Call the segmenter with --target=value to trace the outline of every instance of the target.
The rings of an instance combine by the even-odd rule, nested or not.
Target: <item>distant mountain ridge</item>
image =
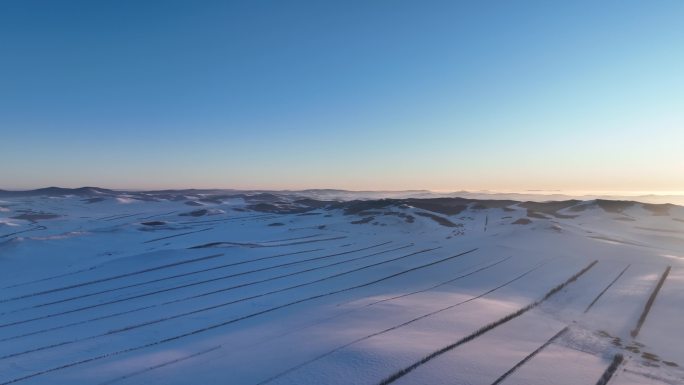
[[[555,212],[560,209],[572,208],[580,211],[584,205],[595,204],[607,211],[619,212],[632,205],[640,204],[653,213],[665,213],[673,203],[650,203],[632,199],[610,198],[576,199],[561,194],[537,196],[522,194],[472,193],[463,191],[454,193],[436,193],[426,190],[386,191],[351,191],[336,189],[281,190],[192,189],[176,189],[141,191],[129,190],[114,190],[89,186],[74,188],[53,187],[18,191],[0,190],[0,198],[33,197],[41,196],[52,197],[63,197],[74,196],[83,198],[87,203],[96,203],[108,198],[122,198],[145,201],[166,200],[180,201],[185,200],[191,205],[212,204],[228,199],[243,199],[249,203],[251,208],[257,211],[276,212],[293,212],[306,211],[313,208],[330,207],[342,208],[349,212],[358,211],[363,212],[367,208],[409,204],[418,207],[424,206],[432,211],[459,211],[467,207],[505,207],[516,203],[535,212]]]

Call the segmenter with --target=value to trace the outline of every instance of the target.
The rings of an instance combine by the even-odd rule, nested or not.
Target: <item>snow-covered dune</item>
[[[339,200],[340,191],[278,193],[199,190],[140,192],[122,192],[93,188],[72,190],[51,188],[31,193],[1,192],[0,207],[0,384],[434,384],[596,384],[604,374],[611,384],[684,384],[684,354],[680,326],[684,311],[684,207],[665,204],[644,204],[630,201],[574,200],[540,203],[505,199],[424,198],[424,191],[394,196],[390,199]]]

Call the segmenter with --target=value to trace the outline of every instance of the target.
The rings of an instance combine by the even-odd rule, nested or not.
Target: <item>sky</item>
[[[546,0],[380,1],[284,1],[0,0],[0,189],[23,189],[50,186],[154,189],[161,188],[226,188],[265,189],[339,188],[357,190],[467,190],[684,191],[684,2],[679,0],[551,1]]]

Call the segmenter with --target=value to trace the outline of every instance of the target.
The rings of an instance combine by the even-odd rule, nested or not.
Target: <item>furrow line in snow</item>
[[[20,231],[2,235],[1,234],[0,238],[6,238],[15,235],[31,231],[41,230],[45,230],[48,228],[47,227],[40,225],[42,226],[38,226]]]
[[[548,346],[565,333],[570,328],[566,326],[566,327],[553,336],[543,344],[520,361],[514,366],[494,381],[491,385],[497,385],[504,381],[508,377]]]
[[[47,281],[68,276],[94,270],[99,266],[91,266],[91,267],[78,270],[57,275],[47,277],[30,281],[23,282],[4,287],[1,289],[7,289],[24,286],[28,285]]]
[[[502,259],[496,262],[486,266],[473,271],[442,282],[424,289],[419,290],[407,293],[384,299],[373,302],[366,305],[364,307],[372,306],[381,303],[394,300],[428,291],[432,290],[439,287],[449,284],[461,279],[472,275],[482,271],[490,268],[504,262],[511,258],[511,256]]]
[[[667,267],[661,276],[657,284],[646,303],[638,321],[635,328],[630,333],[633,339],[639,334],[640,330],[644,323],[659,292],[668,276],[672,266],[667,266]]]
[[[7,289],[42,282],[63,277],[77,274],[94,270],[100,266],[92,266],[90,267],[70,272],[52,276],[30,281],[19,283],[4,287],[1,289]],[[272,257],[266,257],[244,262],[244,263],[261,260],[263,259],[274,258]],[[294,253],[281,254],[273,257],[275,257],[296,254],[301,252],[296,252]],[[323,249],[312,249],[311,251],[318,251]],[[276,242],[274,241],[264,241],[267,242]]]
[[[200,281],[193,282],[168,288],[152,291],[118,299],[80,307],[68,310],[18,321],[13,321],[8,323],[0,324],[0,328],[17,325],[39,320],[82,311],[104,306],[128,301],[153,295],[200,285],[254,273],[312,261],[319,260],[366,250],[384,245],[392,241],[354,250],[306,259],[242,272]],[[235,287],[231,287],[231,289],[250,285],[255,283],[249,283]],[[270,278],[257,283],[266,282],[277,278]]]
[[[210,220],[204,220],[190,221],[178,222],[178,224],[182,224],[193,225],[209,223],[224,222],[240,220],[244,219],[245,220],[262,219],[275,218],[279,215],[267,214],[261,214],[259,215],[255,215],[236,217],[223,218]]]
[[[293,333],[299,331],[309,328],[339,317],[376,305],[376,304],[420,293],[433,289],[442,285],[436,285],[426,289],[398,296],[375,302],[359,307],[338,313],[332,316],[321,319],[315,321],[294,329],[292,329],[286,332],[273,337],[273,339],[278,339]],[[507,257],[481,268],[479,268],[475,271],[464,274],[449,280],[448,283],[451,283],[463,278],[467,277],[493,267],[511,258],[512,257]],[[264,341],[251,345],[252,346],[260,345],[266,341]]]
[[[2,315],[14,314],[23,311],[67,302],[113,292],[125,289],[142,286],[149,284],[161,282],[178,278],[188,277],[189,276],[236,266],[271,259],[284,257],[324,250],[325,249],[312,249],[275,255],[221,265],[168,276],[142,282],[117,287],[99,291],[66,298],[34,305],[3,313],[0,313]],[[259,271],[270,269],[286,265],[301,263],[309,260],[297,261],[256,270],[245,272],[244,274]],[[230,275],[222,277],[231,277],[236,275]],[[243,275],[242,273],[238,275]]]
[[[416,322],[455,308],[459,306],[476,300],[507,286],[523,278],[544,265],[544,262],[508,281],[478,295],[456,303],[419,316],[405,322],[365,336],[335,348],[317,356],[303,363],[297,365],[275,375],[257,384],[262,385],[271,382],[305,366],[328,356],[336,352],[355,344],[369,339],[404,327]]]
[[[221,346],[214,346],[214,347],[207,349],[188,355],[164,362],[121,376],[115,378],[99,384],[100,385],[107,385],[152,371],[160,368],[175,364],[181,362],[203,355],[210,353],[221,348]]]
[[[610,365],[606,369],[601,377],[597,382],[596,385],[606,385],[611,379],[615,373],[617,369],[623,361],[624,358],[623,355],[618,353],[614,357]]]
[[[144,344],[125,349],[103,354],[28,374],[8,380],[0,384],[1,385],[8,385],[54,372],[115,356],[171,342],[223,327],[237,322],[255,317],[306,302],[369,286],[400,276],[422,269],[430,267],[462,256],[479,250],[475,248],[464,252],[411,268],[376,279],[365,283],[344,288],[316,295],[293,301],[267,309],[204,327],[180,334]]]
[[[338,237],[324,238],[325,239],[307,240],[299,241],[287,243],[281,243],[272,245],[256,243],[249,243],[227,242],[213,242],[205,244],[189,247],[189,249],[195,249],[210,248],[223,245],[231,247],[245,247],[258,248],[281,247],[314,243],[335,240],[346,239],[348,236],[336,236]]]
[[[164,269],[181,265],[202,261],[219,257],[225,254],[222,253],[214,254],[207,256],[185,260],[168,264],[148,268],[131,272],[84,282],[41,291],[8,298],[0,300],[1,303],[38,296],[50,293],[58,292],[90,285],[103,282],[124,278],[145,273]]]
[[[156,214],[145,217],[137,218],[139,220],[145,220],[157,217],[168,215],[172,214],[177,212],[179,210],[175,210],[173,211],[164,213]]]
[[[584,313],[587,313],[602,296],[619,280],[626,271],[630,268],[631,264],[629,264],[603,289],[597,296],[587,307],[584,311]]]
[[[142,242],[144,244],[158,241],[187,235],[211,230],[214,228],[212,227],[210,228],[206,228],[198,230],[187,232],[172,235],[153,239]]]
[[[106,219],[103,220],[105,221],[112,221],[120,219],[128,218],[129,217],[136,216],[141,214],[145,214],[142,212],[140,213],[135,213],[126,215],[122,215],[113,217]]]
[[[425,252],[434,250],[433,248],[420,251],[368,265],[307,282],[298,284],[264,293],[222,303],[191,311],[133,325],[128,326],[103,333],[82,338],[65,341],[2,356],[0,356],[0,360],[11,358],[39,351],[80,342],[139,328],[145,326],[204,312],[252,299],[263,297],[267,295],[275,294],[321,282],[341,276],[346,275],[387,263],[402,259]],[[334,263],[329,265],[308,269],[304,271],[292,273],[234,286],[170,301],[148,307],[149,308],[166,305],[197,298],[217,293],[236,289],[270,281],[281,278],[291,276],[305,272],[312,271],[377,255],[402,249],[413,246],[414,245],[411,244],[394,249],[382,251],[372,254]]]
[[[575,281],[581,276],[595,266],[598,261],[595,260],[564,282],[555,287],[548,292],[540,299],[494,322],[484,326],[473,333],[426,356],[414,363],[404,368],[397,371],[378,383],[380,385],[386,385],[391,383],[408,374],[416,368],[445,353],[452,350],[457,347],[471,341],[485,333],[507,322],[520,316],[544,302],[549,298],[560,291],[569,284]]]

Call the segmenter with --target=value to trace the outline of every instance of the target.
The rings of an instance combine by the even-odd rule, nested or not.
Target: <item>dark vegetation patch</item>
[[[610,213],[621,214],[625,210],[633,206],[634,202],[630,201],[610,200],[597,199],[595,202],[600,208],[606,212]]]
[[[547,216],[535,211],[528,209],[527,212],[527,217],[531,218],[542,219],[548,219],[548,217]]]
[[[206,215],[208,212],[209,211],[205,209],[201,209],[199,210],[195,210],[190,212],[184,213],[179,214],[179,216],[187,216],[198,217]]]
[[[284,226],[284,223],[276,222],[268,224],[268,226],[273,226],[271,227],[280,226]]]
[[[361,200],[341,202],[328,206],[329,209],[343,209],[346,215],[353,215],[374,210],[381,210],[390,207],[404,208],[411,207],[446,215],[456,215],[461,213],[470,207],[476,209],[504,208],[517,202],[506,200],[480,200],[461,198],[430,198],[426,199],[412,198],[406,199],[385,199],[361,201]]]
[[[319,225],[317,228],[317,229],[322,230],[326,228],[326,225]]]
[[[104,201],[105,199],[106,198],[98,197],[94,197],[92,198],[87,198],[82,200],[82,202],[90,204]]]
[[[71,195],[78,196],[90,196],[98,194],[103,195],[116,195],[120,194],[112,190],[105,189],[94,187],[68,188],[51,187],[21,191],[14,191],[0,190],[0,197],[17,197],[40,196],[62,196],[62,197]]]
[[[364,211],[356,213],[355,215],[362,216],[375,216],[382,215],[386,212],[383,211],[375,210],[366,210],[368,211]]]
[[[650,211],[653,215],[658,216],[668,216],[670,213],[670,209],[674,207],[675,207],[675,205],[669,204],[643,204],[644,209]]]
[[[455,215],[459,214],[468,208],[468,204],[472,202],[468,200],[457,198],[436,198],[434,199],[428,199],[422,200],[416,199],[408,200],[407,204],[417,208],[442,214],[449,215]]]
[[[211,204],[218,205],[223,204],[223,200],[231,198],[231,196],[227,195],[218,195],[220,196],[203,197],[197,201],[200,203],[205,204]]]
[[[302,199],[299,199],[294,201],[295,204],[311,208],[316,208],[320,209],[325,208],[331,205],[338,203],[339,202],[331,201],[317,200],[315,199],[306,198]]]
[[[196,201],[187,201],[183,204],[190,206],[203,206],[203,204]]]
[[[371,216],[370,217],[366,217],[362,219],[350,222],[352,223],[350,224],[365,224],[370,222],[374,220],[375,218]]]
[[[443,226],[448,227],[462,227],[462,224],[456,224],[452,222],[448,219],[441,216],[429,213],[423,212],[416,212],[416,216],[417,215],[429,218],[435,222]]]
[[[513,222],[512,223],[512,224],[519,225],[527,225],[532,223],[532,221],[530,219],[526,218],[521,218]]]
[[[317,212],[306,212],[308,213],[304,213],[296,214],[299,216],[310,216],[321,215],[321,213]]]
[[[356,201],[342,202],[330,207],[333,208],[339,208],[343,209],[345,215],[363,215],[358,213],[360,213],[371,210],[383,209],[389,206],[397,204],[398,200],[384,199],[379,200],[363,201]]]
[[[623,217],[617,217],[612,219],[616,220],[630,222],[636,221],[635,220],[635,219],[630,217],[622,216]]]
[[[406,223],[412,223],[415,221],[415,217],[411,215],[400,212],[396,212],[391,211],[383,213],[385,215],[396,216],[405,220]]]
[[[556,217],[562,219],[567,219],[576,218],[576,215],[570,215],[558,213],[558,211],[570,208],[576,206],[582,202],[578,200],[566,200],[564,201],[533,202],[530,201],[521,203],[519,206],[528,209],[528,217],[530,212],[540,213]]]
[[[263,203],[251,204],[247,206],[248,209],[253,211],[270,213],[279,214],[296,214],[303,213],[314,209],[312,208],[302,207],[281,202],[279,203]]]
[[[143,225],[150,226],[159,226],[166,225],[166,222],[162,221],[150,221],[148,222],[144,222],[140,223]]]
[[[61,216],[56,214],[51,213],[41,212],[36,212],[28,210],[22,210],[18,211],[23,213],[22,214],[11,217],[13,219],[27,220],[31,222],[35,222],[40,220],[44,220],[53,219]]]
[[[677,363],[669,361],[661,361],[666,365],[672,367],[678,367],[679,365]]]

